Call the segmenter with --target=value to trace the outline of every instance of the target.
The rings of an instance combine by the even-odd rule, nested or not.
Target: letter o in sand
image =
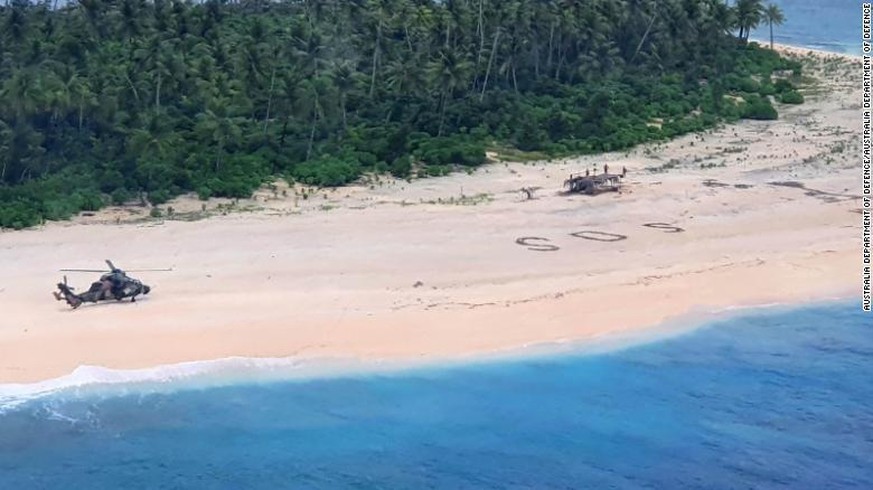
[[[520,245],[527,246],[528,250],[545,252],[556,251],[560,249],[559,247],[551,244],[543,244],[529,243],[535,241],[542,241],[549,242],[550,240],[546,238],[538,237],[522,237],[516,239],[516,243]]]
[[[598,231],[586,230],[588,231],[581,231],[572,233],[569,235],[576,237],[585,239],[606,242],[615,242],[627,239],[627,235],[616,234]]]
[[[666,223],[654,222],[656,223],[646,223],[641,226],[643,226],[652,228],[657,229],[661,229],[668,233],[677,233],[686,231],[682,228]]]

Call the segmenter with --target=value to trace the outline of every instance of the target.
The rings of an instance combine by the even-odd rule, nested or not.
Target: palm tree
[[[354,70],[352,63],[344,60],[334,64],[331,73],[331,81],[338,91],[340,108],[342,115],[342,123],[344,132],[348,129],[346,102],[348,93],[352,91],[355,87]]]
[[[33,69],[28,68],[18,70],[0,86],[0,100],[3,100],[14,118],[23,120],[38,112],[39,109],[43,102],[45,95],[42,89],[41,79]]]
[[[761,0],[738,0],[735,7],[736,15],[736,21],[739,28],[738,38],[743,41],[747,41],[751,31],[759,25],[762,19],[764,8]]]
[[[781,25],[785,20],[784,14],[778,5],[770,4],[763,10],[763,19],[769,24],[770,34],[770,47],[772,50],[774,46],[773,37],[773,25]]]
[[[225,150],[229,143],[233,143],[242,135],[237,118],[230,117],[226,108],[232,104],[229,98],[223,97],[216,97],[210,103],[207,109],[197,116],[193,130],[196,135],[214,149],[215,157],[212,171],[216,174],[220,172],[223,158],[227,154]]]
[[[458,88],[468,86],[473,67],[471,62],[451,49],[441,49],[439,55],[439,59],[431,62],[428,67],[432,86],[440,87],[439,94],[439,103],[440,111],[438,136],[442,136],[446,107],[450,98]]]

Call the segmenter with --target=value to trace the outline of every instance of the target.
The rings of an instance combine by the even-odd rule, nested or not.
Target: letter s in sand
[[[560,249],[560,247],[554,245],[548,244],[543,244],[529,243],[535,241],[542,241],[549,242],[550,240],[546,238],[536,237],[522,237],[515,240],[518,245],[528,246],[528,250],[537,251],[556,251]]]

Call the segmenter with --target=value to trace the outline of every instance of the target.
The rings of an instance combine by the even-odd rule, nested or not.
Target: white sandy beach
[[[860,164],[859,67],[846,64],[847,57],[817,54],[821,85],[809,91],[804,105],[779,108],[779,121],[742,123],[660,144],[645,145],[628,152],[550,162],[489,164],[472,173],[405,182],[381,177],[381,183],[314,192],[303,200],[301,188],[267,190],[223,216],[211,203],[185,198],[169,203],[180,217],[205,207],[217,216],[202,220],[143,219],[131,212],[148,213],[148,209],[111,209],[96,215],[25,231],[0,233],[0,383],[36,381],[69,373],[80,365],[132,368],[232,356],[314,358],[332,356],[398,360],[452,358],[554,341],[582,340],[607,333],[638,331],[696,311],[857,295],[860,290]],[[63,268],[101,268],[106,257],[125,269],[173,267],[173,272],[130,273],[155,289],[138,303],[87,304],[75,311],[50,296]],[[607,163],[613,171],[628,167],[625,191],[592,196],[558,194],[567,175]],[[536,251],[515,242],[520,237],[543,237],[560,250]],[[588,230],[627,237],[609,243],[570,234]],[[84,291],[98,274],[67,273],[71,284]],[[674,233],[645,224],[666,223],[685,230]],[[524,200],[521,187],[536,187],[533,200]]]

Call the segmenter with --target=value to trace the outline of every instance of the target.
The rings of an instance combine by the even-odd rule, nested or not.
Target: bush
[[[514,137],[516,147],[523,151],[534,151],[542,149],[544,144],[548,141],[548,135],[540,129],[536,122],[531,120],[533,118],[527,118],[520,126]]]
[[[326,187],[334,187],[343,185],[352,182],[360,177],[361,171],[360,165],[356,162],[346,161],[335,157],[325,156],[320,158],[299,164],[295,166],[291,173],[294,180],[310,185]]]
[[[86,191],[74,194],[74,196],[79,202],[79,209],[86,211],[96,211],[102,208],[104,204],[103,200],[100,194],[95,191]]]
[[[801,104],[804,102],[804,98],[797,90],[793,90],[782,93],[779,99],[781,103],[788,104]]]
[[[781,94],[786,92],[793,91],[794,87],[792,83],[788,80],[784,79],[778,79],[774,84],[774,88],[776,92]]]
[[[448,137],[429,138],[417,141],[415,153],[422,162],[428,165],[450,165],[455,164],[469,166],[482,165],[486,160],[484,143],[475,142],[464,134]]]
[[[396,177],[403,178],[407,177],[411,174],[412,167],[409,155],[405,155],[395,159],[391,164],[389,168],[390,173]]]
[[[171,198],[170,194],[167,190],[161,189],[148,193],[148,199],[151,204],[155,206],[166,203]]]
[[[746,76],[741,76],[737,74],[730,74],[725,79],[725,85],[728,90],[732,91],[748,93],[756,93],[760,91],[761,85],[754,80]]]
[[[131,196],[129,191],[124,188],[116,188],[111,194],[111,202],[116,205],[121,205],[130,200]]]
[[[228,177],[224,179],[211,179],[209,189],[213,192],[215,196],[233,198],[248,198],[257,187],[257,181],[254,183],[248,179],[237,177]]]
[[[426,167],[425,172],[427,176],[435,177],[448,175],[451,171],[451,168],[449,166],[439,165],[434,165]]]
[[[197,188],[196,192],[200,200],[208,200],[213,195],[213,191],[207,185],[202,185]]]
[[[778,118],[778,113],[767,98],[762,98],[759,96],[751,96],[746,99],[746,103],[743,109],[742,117],[747,119],[760,120],[774,120]]]
[[[759,92],[760,95],[764,97],[774,95],[777,93],[775,86],[772,84],[766,83],[761,85]]]

